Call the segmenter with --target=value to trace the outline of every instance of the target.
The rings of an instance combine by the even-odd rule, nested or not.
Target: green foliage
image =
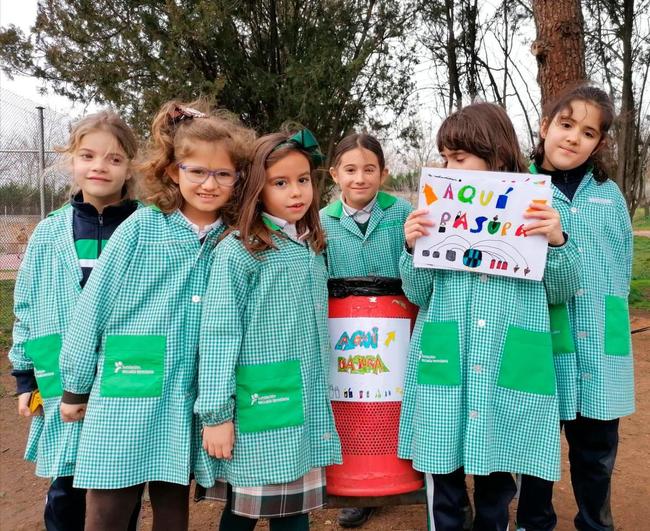
[[[32,185],[25,184],[14,182],[7,182],[0,185],[0,215],[8,214],[33,215],[37,215],[40,213],[39,190]],[[55,209],[64,203],[68,197],[68,187],[53,187],[45,184],[44,193],[46,200],[46,206],[48,210]]]
[[[411,70],[415,54],[397,44],[412,22],[412,2],[395,0],[273,0],[251,1],[181,0],[174,2],[123,0],[92,2],[85,0],[49,0],[39,3],[37,22],[31,35],[25,36],[13,27],[0,30],[0,60],[8,72],[28,72],[53,84],[57,92],[77,100],[112,104],[127,115],[135,126],[144,132],[158,106],[172,98],[191,100],[201,95],[240,115],[244,122],[263,132],[275,131],[288,119],[312,128],[330,157],[335,143],[352,128],[368,119],[367,108],[382,106],[397,115],[403,112],[412,87]],[[373,128],[388,126],[392,113],[372,121]]]
[[[385,183],[385,187],[388,189],[398,191],[409,191],[417,190],[419,185],[420,173],[419,169],[403,173],[395,174],[391,174]]]

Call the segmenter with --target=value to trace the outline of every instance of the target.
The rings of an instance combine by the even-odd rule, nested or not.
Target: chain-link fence
[[[65,144],[69,131],[71,117],[51,110],[0,87],[0,312],[0,334],[4,334],[11,327],[13,283],[29,238],[36,224],[49,212],[61,206],[66,200],[69,187],[69,177],[62,167],[60,155],[54,151],[54,147]]]

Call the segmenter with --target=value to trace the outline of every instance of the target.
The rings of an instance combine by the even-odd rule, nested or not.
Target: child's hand
[[[524,217],[538,219],[541,221],[536,221],[529,224],[524,227],[527,236],[539,234],[545,235],[550,245],[555,246],[560,246],[564,244],[565,240],[560,221],[560,216],[558,211],[550,206],[542,203],[531,202],[529,206],[529,210],[524,213]]]
[[[231,420],[221,424],[212,426],[204,426],[203,431],[203,448],[207,451],[210,456],[221,459],[231,459],[234,442],[234,425]]]
[[[416,210],[410,213],[406,220],[404,227],[405,238],[408,249],[413,249],[416,241],[419,237],[430,234],[426,227],[434,227],[434,222],[426,217],[428,213],[428,209],[424,208],[422,209]]]
[[[84,417],[86,412],[87,404],[69,404],[61,402],[60,407],[60,411],[61,419],[65,422],[76,422],[82,420]]]
[[[18,415],[26,417],[36,416],[40,416],[43,414],[42,407],[40,407],[34,412],[31,411],[29,404],[32,392],[26,392],[18,395]]]

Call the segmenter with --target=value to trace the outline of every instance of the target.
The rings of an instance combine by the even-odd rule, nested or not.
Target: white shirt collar
[[[223,224],[222,219],[218,218],[217,220],[210,224],[206,225],[202,228],[201,228],[190,220],[179,209],[179,214],[184,218],[194,233],[198,236],[199,240],[203,239],[211,230]]]
[[[353,218],[356,222],[361,223],[366,223],[370,218],[374,207],[377,201],[377,193],[373,198],[367,205],[360,209],[356,209],[346,204],[342,193],[340,199],[343,206],[343,210],[346,215]]]
[[[297,230],[296,225],[289,222],[281,218],[272,215],[266,212],[262,212],[262,215],[278,226],[290,239],[299,243],[304,243],[305,238],[309,235],[310,231],[308,230],[304,233],[300,235],[297,234]]]

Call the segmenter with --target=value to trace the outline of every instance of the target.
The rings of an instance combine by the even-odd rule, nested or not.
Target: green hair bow
[[[322,164],[326,159],[325,155],[321,152],[319,145],[314,135],[310,130],[305,128],[299,131],[285,141],[284,141],[274,148],[274,151],[283,147],[297,147],[309,153],[310,156],[315,166]]]

